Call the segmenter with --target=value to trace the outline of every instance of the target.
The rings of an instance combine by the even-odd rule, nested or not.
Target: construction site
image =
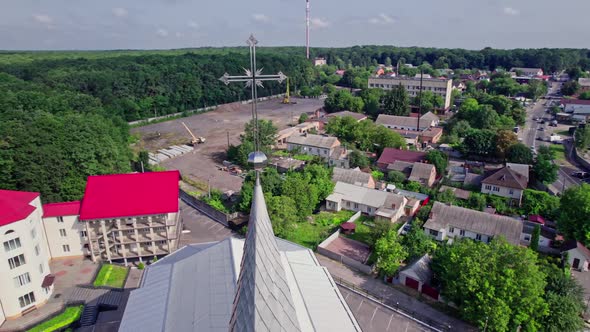
[[[150,163],[155,163],[167,169],[178,169],[184,177],[212,188],[218,189],[224,192],[230,190],[236,192],[240,190],[243,180],[238,169],[223,164],[226,159],[226,151],[229,144],[236,145],[240,143],[240,136],[243,132],[245,124],[252,119],[251,104],[233,103],[223,105],[212,111],[184,118],[133,128],[131,133],[140,135],[140,139],[135,148],[150,151]],[[290,103],[283,103],[283,99],[272,99],[258,103],[258,114],[260,119],[271,120],[279,131],[292,125],[296,125],[299,117],[302,113],[311,113],[323,106],[323,99],[303,99],[290,97]]]

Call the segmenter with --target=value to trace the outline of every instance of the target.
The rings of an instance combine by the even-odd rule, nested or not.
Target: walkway
[[[363,290],[371,295],[384,300],[389,305],[400,308],[405,312],[415,317],[420,317],[422,321],[437,327],[445,327],[449,330],[456,331],[474,331],[478,330],[464,322],[449,316],[418,300],[386,284],[380,280],[359,272],[319,254],[316,255],[321,265],[326,267],[337,282],[341,279],[346,283],[351,284]]]

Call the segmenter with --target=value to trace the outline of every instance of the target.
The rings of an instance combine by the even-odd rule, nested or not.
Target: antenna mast
[[[309,52],[310,30],[310,1],[308,0],[306,0],[306,56],[308,60],[310,55]]]

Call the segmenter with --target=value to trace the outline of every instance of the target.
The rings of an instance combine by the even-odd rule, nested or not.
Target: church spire
[[[259,179],[259,171],[256,171],[256,181],[252,201],[249,224],[244,246],[244,250],[230,325],[230,331],[300,331],[299,325],[290,290],[286,279],[286,275],[273,231]]]

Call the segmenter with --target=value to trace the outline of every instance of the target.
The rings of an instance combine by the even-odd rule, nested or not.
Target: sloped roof
[[[419,162],[425,160],[426,156],[426,153],[422,152],[389,148],[385,148],[382,153],[378,161],[378,163],[390,164],[397,160],[411,162]]]
[[[442,185],[439,190],[439,192],[443,192],[447,190],[451,190],[456,198],[467,200],[472,192],[465,190],[457,188],[444,185]]]
[[[439,202],[435,202],[431,210],[431,214],[423,228],[438,230],[451,226],[456,228],[470,231],[476,233],[491,236],[497,236],[501,235],[505,237],[507,241],[518,246],[523,225],[520,221],[504,216],[487,213],[455,206],[449,206]]]
[[[412,169],[409,179],[411,181],[415,181],[426,180],[430,179],[431,174],[434,169],[435,169],[434,165],[430,164],[416,162],[415,164],[414,162]]]
[[[411,171],[413,167],[414,163],[399,160],[395,160],[395,161],[387,166],[387,170],[392,170],[401,172],[409,174]]]
[[[367,186],[371,179],[372,175],[359,170],[338,168],[333,168],[332,182],[343,182],[359,186]]]
[[[389,208],[395,203],[396,209],[405,205],[405,199],[403,196],[387,192],[354,185],[342,182],[337,182],[334,189],[334,193],[328,196],[326,200],[335,201],[344,200],[369,206],[377,209],[384,206],[388,202],[390,202],[387,207]]]
[[[429,266],[431,261],[431,257],[427,254],[416,260],[411,264],[405,267],[400,273],[410,277],[413,279],[418,281],[422,283],[429,283],[433,275],[433,273]]]
[[[526,164],[510,163],[506,163],[506,167],[508,167],[514,171],[524,176],[528,183],[529,176],[529,172],[530,166]]]
[[[528,180],[524,176],[508,167],[504,167],[493,174],[489,176],[482,180],[482,184],[487,184],[505,187],[509,188],[522,189],[526,189],[528,185]]]
[[[332,137],[320,135],[310,134],[304,135],[294,135],[287,138],[286,142],[288,143],[301,145],[310,146],[329,149],[336,146],[340,145],[340,143],[336,137]]]
[[[567,251],[571,250],[576,249],[586,257],[586,259],[590,260],[590,250],[583,245],[583,244],[578,241],[574,240],[569,240],[565,242],[564,242],[561,248],[561,251]]]
[[[73,202],[52,203],[43,205],[43,218],[62,216],[74,216],[80,214],[80,201],[71,201]]]
[[[393,126],[404,127],[417,128],[418,124],[418,119],[413,117],[405,116],[395,116],[393,115],[379,114],[375,122],[377,124],[385,126]],[[430,125],[427,125],[421,121],[420,128],[426,128]]]
[[[0,190],[0,227],[24,219],[30,215],[35,209],[30,203],[40,195],[36,192],[30,192],[7,190]]]
[[[240,271],[230,324],[230,331],[299,331],[300,327],[298,322],[294,303],[288,283],[286,274],[272,228],[259,179],[258,173],[257,175],[252,202],[248,232],[246,236]]]
[[[329,118],[336,117],[344,117],[349,116],[354,118],[358,121],[360,121],[366,119],[367,119],[367,115],[360,113],[353,112],[349,111],[342,111],[340,112],[330,113],[326,116]]]
[[[88,177],[86,188],[80,211],[80,220],[102,219],[143,215],[161,214],[179,212],[179,187],[180,173],[176,171],[160,172],[106,175],[92,176]]]
[[[420,118],[421,122],[424,121],[428,121],[428,123],[441,121],[440,120],[440,118],[436,115],[433,113],[429,111],[421,116]]]

